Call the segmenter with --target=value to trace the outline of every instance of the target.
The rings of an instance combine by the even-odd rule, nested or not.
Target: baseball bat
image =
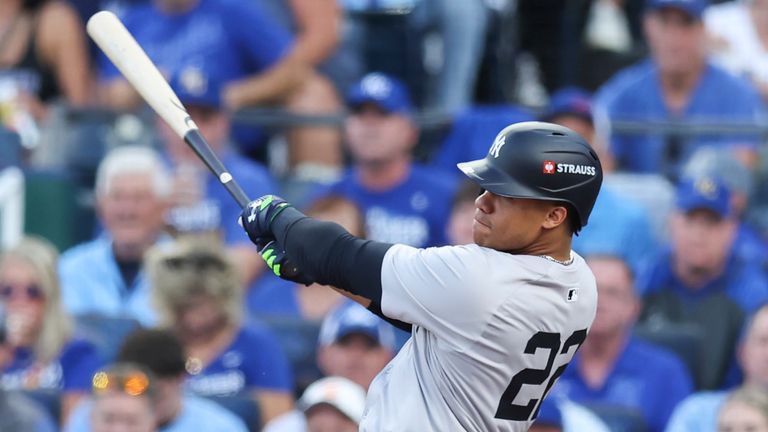
[[[193,150],[242,208],[245,208],[250,200],[210,147],[168,83],[137,42],[117,17],[110,11],[100,11],[92,16],[87,23],[87,32],[133,87],[153,109]]]

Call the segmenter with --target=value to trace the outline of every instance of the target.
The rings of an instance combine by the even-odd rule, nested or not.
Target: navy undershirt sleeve
[[[303,272],[316,282],[334,287],[366,298],[377,304],[381,304],[381,274],[383,259],[391,244],[356,238],[338,224],[320,221],[310,218],[290,206],[280,213],[271,224],[271,230],[280,245],[282,245],[287,255]]]

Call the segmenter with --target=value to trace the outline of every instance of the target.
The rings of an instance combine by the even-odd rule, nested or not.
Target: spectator
[[[173,168],[174,180],[170,203],[172,207],[168,213],[168,224],[178,233],[194,231],[207,231],[220,232],[247,287],[265,267],[258,253],[248,240],[237,223],[241,208],[215,176],[210,174],[204,164],[188,145],[158,116],[157,125]],[[266,168],[238,154],[229,144],[229,115],[221,109],[219,82],[210,79],[205,70],[197,67],[183,70],[171,80],[172,87],[214,152],[242,187],[248,196],[257,197],[277,190],[277,185]]]
[[[447,0],[415,1],[416,7],[413,13],[412,26],[424,33],[430,30],[435,30],[442,40],[442,63],[435,73],[434,82],[427,82],[425,108],[454,114],[472,105],[486,45],[491,19],[491,11],[487,3],[480,1],[458,2]]]
[[[623,256],[635,271],[641,268],[646,260],[655,252],[656,246],[648,217],[643,208],[625,197],[613,187],[606,185],[601,190],[590,217],[590,222],[573,241],[573,249],[583,256],[598,254],[615,254]],[[541,120],[570,128],[584,137],[597,153],[601,153],[602,146],[597,144],[592,115],[591,95],[585,91],[577,88],[565,88],[554,93]]]
[[[325,318],[321,327],[318,344],[318,364],[322,372],[328,376],[338,376],[346,378],[367,389],[375,377],[396,354],[396,335],[394,327],[374,315],[363,307],[351,301],[345,301]]]
[[[467,180],[462,182],[455,195],[452,208],[447,226],[447,231],[446,235],[449,243],[455,245],[474,244],[472,229],[476,207],[474,203],[476,198],[480,195],[481,191],[476,183]]]
[[[158,67],[171,77],[190,69],[208,66],[208,83],[217,83],[224,110],[233,111],[255,105],[279,104],[294,112],[320,114],[334,114],[341,108],[330,85],[314,72],[301,48],[297,50],[289,33],[266,15],[259,3],[227,0],[153,0],[149,4],[128,8],[122,18],[126,26]],[[341,162],[340,136],[337,130],[326,127],[304,127],[293,132],[290,154],[299,173],[307,174],[315,168],[313,175],[335,175]],[[101,69],[105,99],[112,107],[126,109],[136,108],[140,102],[137,94],[105,57]],[[253,146],[253,134],[235,132],[245,146]]]
[[[759,208],[753,208],[751,201],[755,188],[754,172],[734,155],[725,149],[711,148],[703,148],[696,151],[685,166],[683,172],[683,177],[693,179],[705,177],[714,178],[719,178],[731,193],[731,204],[735,217],[739,222],[738,229],[734,243],[734,253],[742,256],[744,260],[753,261],[757,265],[764,266],[768,261],[768,245],[755,227],[755,223],[761,224],[762,212]]]
[[[587,408],[570,400],[559,398],[548,397],[541,402],[538,415],[535,421],[529,430],[531,432],[579,432],[583,431],[596,432],[609,432],[610,430],[606,424],[595,414]]]
[[[58,255],[52,245],[41,239],[25,238],[15,247],[4,253],[0,259],[0,298],[7,310],[7,343],[12,349],[10,357],[1,370],[0,383],[4,389],[41,389],[61,392],[62,419],[66,419],[71,410],[89,389],[91,375],[100,365],[100,360],[95,346],[85,340],[73,337],[73,325],[70,318],[62,308],[57,270]]]
[[[153,295],[163,326],[171,329],[179,338],[187,354],[186,369],[190,376],[186,385],[191,392],[200,396],[240,396],[252,398],[260,408],[263,423],[293,408],[293,384],[289,365],[274,337],[265,328],[243,325],[241,316],[243,307],[242,287],[235,268],[227,258],[222,248],[210,242],[183,240],[156,249],[148,258],[148,267],[153,289]]]
[[[721,409],[719,414],[718,425],[718,432],[764,432],[768,431],[768,396],[763,389],[748,388],[744,388],[734,392],[730,395]]]
[[[82,106],[90,101],[89,87],[90,67],[83,24],[75,11],[67,2],[48,0],[11,0],[3,2],[0,8],[0,16],[4,17],[2,25],[3,43],[0,47],[0,77],[5,93],[10,87],[17,92],[21,103],[38,121],[45,118],[47,105],[58,98],[63,98],[69,105]]]
[[[557,404],[550,397],[541,403],[537,417],[530,429],[529,432],[564,432],[563,421],[563,414]]]
[[[636,339],[632,334],[633,327],[642,305],[635,291],[632,273],[626,262],[618,257],[597,256],[586,259],[596,278],[598,293],[598,305],[595,319],[586,340],[552,391],[580,403],[593,402],[607,403],[638,410],[644,418],[650,431],[662,432],[674,406],[691,392],[692,385],[689,373],[679,359],[667,351]]]
[[[355,79],[359,78],[361,65],[358,59],[351,58],[347,49],[336,49],[343,30],[341,10],[336,0],[263,0],[259,3],[269,12],[273,19],[292,31],[295,36],[295,43],[292,54],[305,64],[318,70],[318,74],[312,74],[301,94],[289,102],[289,107],[298,112],[321,114],[332,114],[342,111],[342,104],[337,90],[345,88]],[[337,128],[316,126],[292,128],[292,141],[299,142],[310,140],[315,141],[340,142],[341,137]]]
[[[55,432],[57,429],[47,413],[41,410],[37,405],[16,393],[12,392],[8,392],[0,386],[0,430],[7,431]],[[0,302],[0,370],[4,369],[6,364],[10,360],[13,355],[13,347],[8,344],[6,338],[6,314],[2,305]]]
[[[535,120],[532,114],[512,105],[492,105],[490,106],[474,106],[456,115],[447,136],[440,144],[431,160],[431,166],[443,171],[442,175],[457,176],[461,175],[457,169],[456,164],[464,161],[484,158],[488,150],[488,143],[494,140],[498,132],[513,123]]]
[[[143,271],[142,261],[144,254],[150,247],[163,240],[163,222],[167,198],[171,187],[169,175],[160,158],[152,149],[135,147],[122,147],[111,151],[100,164],[97,172],[95,189],[98,211],[106,231],[93,240],[74,247],[63,254],[60,265],[63,303],[68,312],[74,315],[93,314],[114,317],[131,317],[146,325],[154,325],[156,318],[149,300],[150,289]]]
[[[184,384],[186,377],[184,349],[178,339],[168,332],[163,330],[140,329],[135,331],[126,338],[117,357],[117,362],[134,364],[147,369],[156,379],[156,395],[154,407],[155,417],[159,432],[185,432],[189,431],[212,432],[224,431],[246,432],[247,428],[238,418],[214,402],[194,396],[185,395]],[[66,432],[83,432],[92,431],[88,424],[93,417],[94,401],[90,401],[78,405],[65,429]]]
[[[768,304],[764,304],[746,321],[737,354],[737,359],[743,373],[742,386],[764,389],[768,389],[768,333]],[[727,391],[710,391],[696,393],[687,398],[676,407],[668,425],[667,432],[717,432],[717,415],[729,394]]]
[[[158,398],[155,379],[150,372],[139,366],[128,364],[116,364],[95,374],[93,378],[93,406],[91,414],[91,431],[96,432],[117,432],[121,431],[142,432],[157,432],[157,421],[155,411],[155,407],[158,402]]]
[[[304,411],[307,424],[306,432],[354,432],[358,430],[358,425],[364,414],[366,391],[357,384],[347,379],[339,377],[328,377],[319,380],[309,386],[304,392],[297,405]]]
[[[674,120],[681,121],[730,121],[753,122],[762,118],[764,112],[762,103],[757,93],[748,83],[709,63],[706,54],[704,27],[701,20],[706,0],[647,0],[644,28],[651,51],[651,58],[619,73],[600,89],[596,98],[598,129],[603,134],[609,133],[610,144],[609,151],[618,169],[636,172],[659,173],[675,178],[680,166],[697,148],[707,145],[729,146],[753,156],[758,137],[749,138],[724,135],[702,135],[686,140],[678,135],[668,135],[665,139],[657,134],[627,135],[610,131],[610,123],[621,120],[642,121]]]
[[[318,380],[309,385],[303,393],[297,404],[298,408],[276,419],[264,428],[264,432],[350,432],[358,430],[358,425],[363,416],[366,400],[366,392],[362,387],[346,378],[338,377],[327,377]]]
[[[330,188],[332,192],[347,197],[358,205],[365,214],[367,235],[373,240],[402,243],[417,247],[445,245],[445,228],[450,210],[450,202],[455,186],[455,182],[428,168],[412,163],[411,152],[418,139],[417,127],[412,118],[413,109],[407,90],[400,81],[380,73],[372,73],[367,75],[348,92],[347,102],[352,112],[346,123],[346,135],[354,166],[340,182]]]
[[[315,321],[320,321],[345,298],[340,293],[327,289],[323,289],[320,285],[314,284],[308,286],[287,281],[267,274],[259,282],[259,287],[250,291],[248,295],[248,309],[251,314],[264,317],[292,317]],[[364,220],[359,208],[352,202],[342,197],[333,195],[323,197],[315,201],[305,212],[309,216],[320,220],[338,223],[351,234],[361,238],[365,238]]]
[[[701,355],[707,359],[698,374],[697,387],[706,389],[719,388],[732,361],[736,341],[742,325],[743,317],[768,298],[768,282],[762,268],[734,253],[734,239],[738,225],[732,207],[729,190],[717,179],[703,177],[696,180],[684,180],[677,190],[677,208],[670,217],[671,244],[655,257],[638,285],[645,298],[641,321],[650,326],[671,326],[685,324],[697,326],[706,337],[707,343],[703,345]]]
[[[762,31],[768,24],[768,0],[738,0],[709,6],[704,14],[704,23],[710,39],[709,47],[714,61],[731,72],[745,77],[751,80],[764,99],[768,99],[768,51]]]

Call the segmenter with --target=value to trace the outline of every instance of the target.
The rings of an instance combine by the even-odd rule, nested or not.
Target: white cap
[[[339,377],[327,377],[314,382],[306,389],[298,402],[299,408],[305,412],[315,406],[322,404],[326,404],[331,406],[356,423],[359,424],[362,419],[365,407],[366,392],[362,387],[351,381],[345,378]]]

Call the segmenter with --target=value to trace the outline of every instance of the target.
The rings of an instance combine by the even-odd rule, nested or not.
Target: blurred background
[[[768,431],[768,198],[768,0],[4,0],[0,2],[0,420],[0,431],[115,431],[127,425],[138,431],[353,431],[362,417],[366,387],[410,337],[324,287],[296,285],[271,275],[237,223],[239,207],[179,138],[149,109],[85,33],[85,21],[98,10],[115,11],[158,66],[220,158],[252,199],[271,192],[283,196],[312,217],[337,222],[357,236],[421,247],[472,243],[471,222],[478,190],[461,179],[455,163],[483,157],[498,132],[514,122],[537,120],[562,124],[581,134],[599,154],[607,176],[591,219],[572,245],[594,269],[600,297],[597,316],[587,341],[541,407],[535,431]]]

